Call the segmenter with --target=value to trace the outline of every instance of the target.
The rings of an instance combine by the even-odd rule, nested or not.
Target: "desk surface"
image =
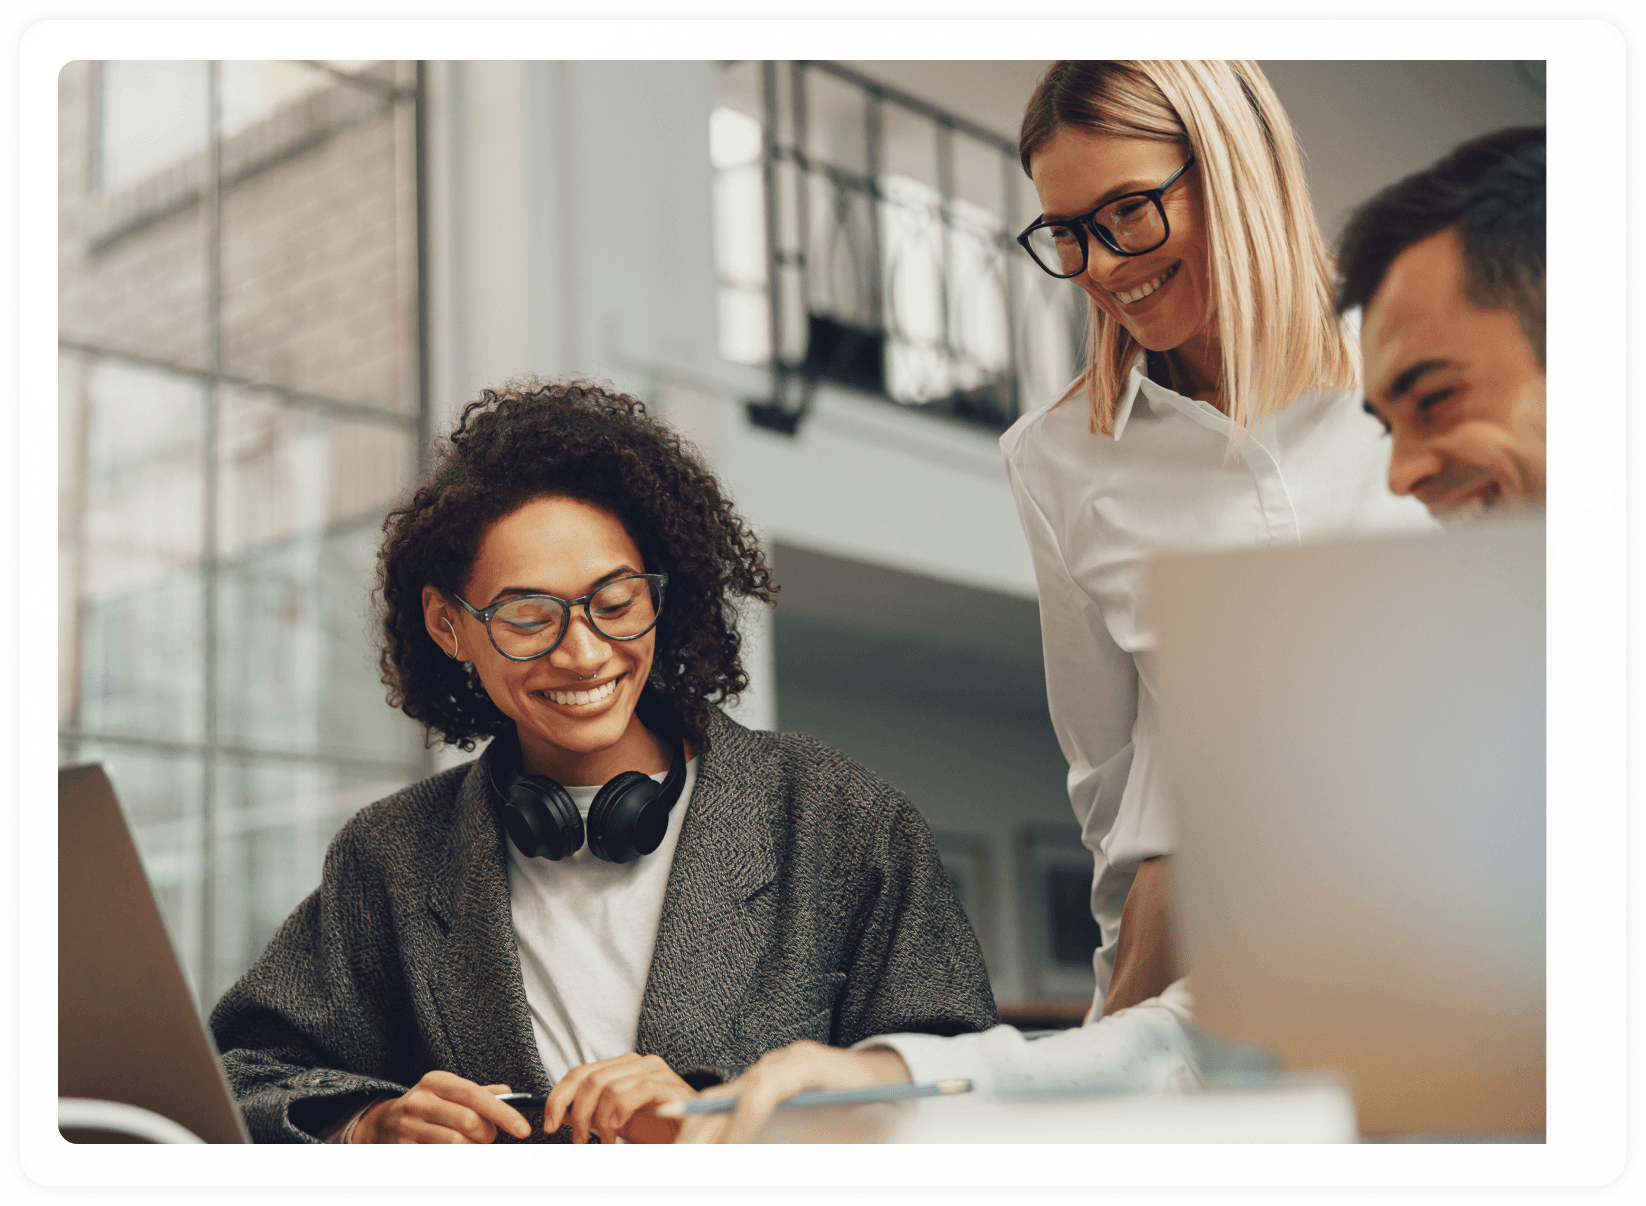
[[[1218,1089],[1175,1095],[1112,1095],[1081,1097],[1002,1098],[967,1095],[776,1113],[756,1139],[764,1143],[945,1143],[1102,1142],[1245,1143],[1354,1142],[1358,1140],[1352,1096],[1341,1084],[1320,1077],[1262,1089]]]

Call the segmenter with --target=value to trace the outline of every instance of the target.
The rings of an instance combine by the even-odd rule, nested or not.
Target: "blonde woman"
[[[1245,61],[1063,62],[1052,65],[1026,106],[1019,153],[1044,211],[1018,238],[1043,271],[1087,293],[1089,324],[1087,368],[1062,397],[1022,417],[1001,439],[1007,469],[1037,571],[1050,712],[1068,767],[1069,798],[1095,863],[1091,905],[1102,935],[1094,960],[1098,991],[1084,1027],[1030,1044],[1008,1026],[957,1039],[886,1035],[848,1053],[808,1043],[769,1053],[728,1090],[739,1094],[737,1114],[688,1125],[683,1139],[747,1138],[774,1103],[801,1089],[966,1076],[980,1089],[1159,1087],[1196,1083],[1198,1052],[1183,1028],[1191,1003],[1172,949],[1166,877],[1175,837],[1161,791],[1150,633],[1140,597],[1144,561],[1161,552],[1284,545],[1431,527],[1420,505],[1387,491],[1388,446],[1359,410],[1354,339],[1334,313],[1331,263],[1313,217],[1298,149],[1283,109],[1256,63]]]

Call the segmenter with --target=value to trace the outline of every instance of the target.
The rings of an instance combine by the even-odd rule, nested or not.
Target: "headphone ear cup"
[[[588,835],[591,851],[606,862],[626,863],[653,852],[660,845],[667,828],[669,808],[662,804],[663,786],[649,776],[634,770],[620,774],[601,788],[590,808],[588,823]]]
[[[570,795],[560,784],[544,776],[533,775],[520,778],[511,783],[503,810],[505,827],[516,848],[527,857],[541,857],[556,861],[574,853],[584,845],[585,826],[581,815]]]

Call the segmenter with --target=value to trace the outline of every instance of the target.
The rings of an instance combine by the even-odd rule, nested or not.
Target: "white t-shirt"
[[[657,851],[623,865],[599,860],[586,845],[566,860],[528,858],[508,841],[510,902],[523,979],[539,1054],[551,1081],[558,1082],[571,1068],[634,1051],[641,1003],[676,845],[697,775],[698,759],[688,761],[682,795],[671,811],[666,833]],[[568,786],[568,791],[585,820],[599,787]],[[651,776],[661,782],[667,772]]]
[[[1388,491],[1389,443],[1351,394],[1307,392],[1284,411],[1259,422],[1229,456],[1230,420],[1212,406],[1160,386],[1134,368],[1115,416],[1113,437],[1089,432],[1089,408],[1082,395],[1023,415],[1000,439],[1007,472],[1032,556],[1037,580],[1050,716],[1068,767],[1068,796],[1095,864],[1091,904],[1103,938],[1094,959],[1097,987],[1092,1016],[1099,1015],[1112,971],[1122,907],[1139,862],[1176,850],[1171,813],[1163,800],[1156,742],[1157,711],[1145,582],[1145,564],[1154,554],[1277,546],[1439,529],[1419,502]],[[1241,616],[1230,615],[1229,640],[1240,640]]]

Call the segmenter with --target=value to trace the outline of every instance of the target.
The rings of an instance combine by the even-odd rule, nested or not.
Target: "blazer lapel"
[[[739,1067],[748,1061],[735,1032],[745,992],[760,954],[753,929],[747,922],[748,902],[776,877],[777,864],[769,796],[777,777],[776,752],[764,748],[750,732],[716,712],[711,718],[709,751],[703,756],[675,852],[639,1017],[637,1052],[658,1054],[676,1069]]]
[[[499,744],[495,740],[474,764],[460,786],[446,845],[437,863],[427,903],[443,935],[429,959],[420,960],[414,970],[427,983],[433,1007],[443,1021],[459,1073],[483,1083],[508,1083],[514,1091],[545,1092],[550,1085],[537,1050],[521,973],[509,897],[507,856],[497,803],[490,785],[490,769]]]

